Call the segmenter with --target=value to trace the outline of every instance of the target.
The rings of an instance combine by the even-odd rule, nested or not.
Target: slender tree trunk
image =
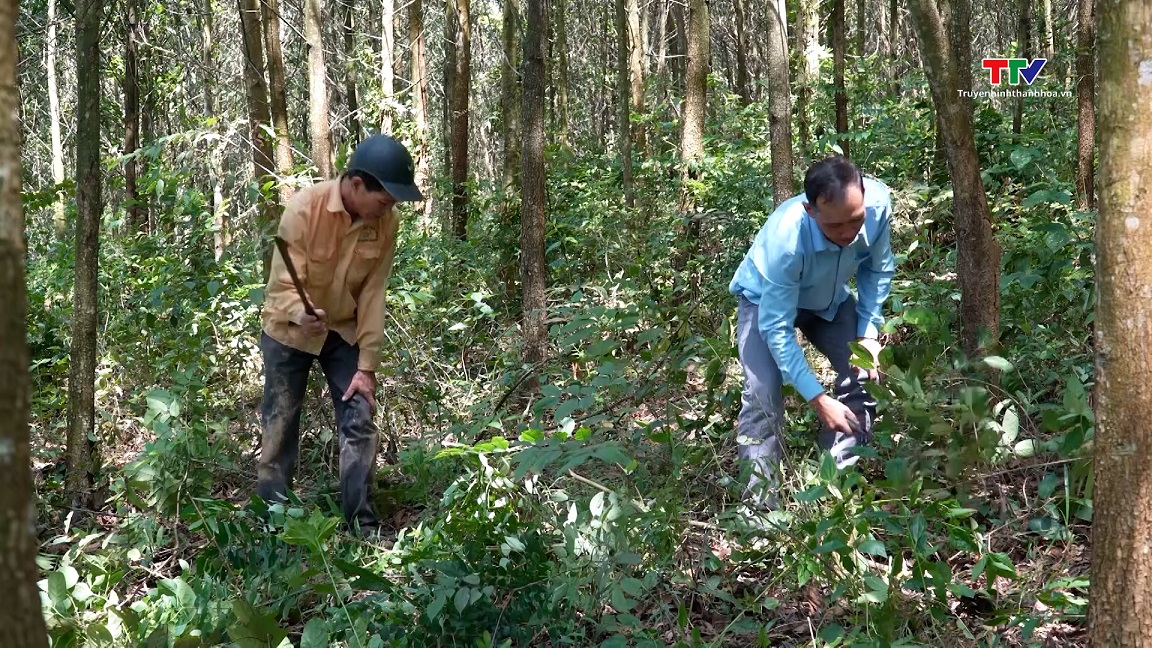
[[[4,116],[0,121],[0,293],[4,306],[0,315],[0,584],[0,645],[27,648],[48,647],[48,642],[37,584],[40,575],[35,562],[37,549],[35,521],[36,516],[29,444],[30,360],[27,344],[24,221],[21,198],[20,129],[16,117],[20,103],[17,88],[17,36],[15,26],[19,11],[17,0],[0,0],[0,115]],[[77,6],[77,18],[86,17],[83,0]],[[49,36],[49,48],[55,48],[54,33]]]
[[[747,57],[748,44],[747,31],[746,0],[734,0],[736,36],[736,90],[742,104],[747,105],[751,100],[751,96]]]
[[[442,97],[442,130],[444,147],[443,174],[451,178],[453,159],[453,148],[455,144],[453,137],[454,109],[454,95],[458,30],[455,0],[445,0],[444,33],[444,58],[443,69],[444,79]],[[452,220],[451,201],[448,207],[446,230],[453,227]]]
[[[639,0],[627,0],[626,4],[627,12],[627,36],[625,40],[628,50],[628,64],[630,80],[629,92],[630,96],[630,112],[639,115],[645,112],[644,90],[645,92],[643,40],[640,29],[640,9]],[[632,131],[632,140],[642,157],[647,153],[647,141],[645,129],[641,123],[632,124],[629,118],[626,122]]]
[[[888,43],[889,49],[888,66],[890,77],[891,88],[890,92],[894,95],[900,95],[900,81],[902,77],[900,49],[900,23],[899,0],[890,0],[889,5]]]
[[[214,116],[216,111],[215,92],[216,79],[213,58],[213,31],[214,25],[212,0],[202,0],[198,22],[201,36],[200,51],[204,83],[203,92],[206,115]]]
[[[522,107],[523,140],[522,169],[521,246],[521,270],[523,325],[524,337],[522,351],[523,363],[535,366],[544,361],[547,350],[546,301],[547,271],[545,242],[546,214],[544,139],[544,51],[542,37],[546,24],[544,0],[527,0]]]
[[[521,53],[519,31],[519,1],[507,0],[503,3],[502,28],[503,58],[501,76],[501,108],[503,144],[503,197],[501,209],[499,279],[504,288],[504,299],[511,303],[516,293],[516,277],[518,273],[516,258],[515,231],[519,222],[519,207],[517,197],[519,191],[518,180],[521,167],[520,144],[521,135],[520,120],[522,110],[519,72]]]
[[[960,80],[942,17],[934,0],[911,0],[912,15],[934,103],[942,125],[954,198],[954,208],[957,245],[957,271],[961,291],[960,318],[962,348],[970,355],[976,355],[981,349],[994,348],[998,340],[1000,247],[994,236],[974,140],[971,109],[966,103],[957,101]]]
[[[214,249],[214,257],[217,262],[223,257],[229,241],[229,227],[228,216],[224,201],[223,179],[225,174],[223,161],[224,155],[224,145],[217,141],[209,142],[208,181],[212,201]],[[213,11],[212,0],[201,0],[200,13],[197,17],[201,39],[200,47],[205,115],[215,116],[215,94],[216,76],[213,58]]]
[[[356,79],[357,75],[356,56],[356,35],[353,8],[353,4],[350,0],[343,3],[343,36],[347,105],[349,113],[349,125],[350,133],[353,142],[361,142],[362,136],[361,117]],[[392,25],[392,21],[388,19],[387,24]]]
[[[1031,42],[1031,0],[1018,0],[1018,21],[1017,38],[1019,45],[1019,58],[1031,58],[1032,47]],[[1014,134],[1020,134],[1022,127],[1024,97],[1017,97],[1015,101],[1012,128]]]
[[[667,104],[667,90],[668,40],[668,26],[670,18],[669,9],[670,0],[659,0],[659,18],[658,39],[655,58],[655,83],[657,87],[657,96],[660,104]]]
[[[125,48],[123,88],[124,102],[124,152],[129,155],[140,149],[140,111],[138,63],[139,57],[139,27],[137,7],[139,0],[126,0],[124,18]],[[125,162],[125,200],[128,217],[128,230],[131,236],[138,233],[143,225],[137,185],[138,160],[134,157]]]
[[[453,83],[451,87],[452,100],[451,129],[452,148],[451,173],[453,190],[452,209],[453,232],[458,239],[465,240],[467,236],[468,204],[468,158],[471,70],[471,37],[470,0],[454,0],[456,29]]]
[[[328,92],[326,76],[325,54],[323,47],[323,17],[321,0],[304,0],[304,8],[305,34],[308,50],[309,108],[309,123],[311,138],[311,155],[321,178],[328,179],[334,176],[334,164],[330,125]]]
[[[1091,645],[1112,648],[1145,648],[1152,644],[1152,487],[1152,429],[1147,422],[1152,406],[1152,393],[1143,387],[1152,376],[1148,351],[1152,335],[1152,308],[1146,296],[1152,291],[1152,222],[1141,198],[1152,178],[1152,161],[1145,143],[1152,132],[1152,91],[1146,62],[1152,58],[1152,5],[1144,1],[1122,0],[1101,3],[1099,21],[1100,96],[1100,207],[1096,237],[1096,271],[1098,291],[1096,326],[1096,433],[1094,457],[1094,503],[1091,558],[1091,593],[1088,616]]]
[[[688,73],[689,43],[688,26],[686,21],[684,5],[678,0],[670,0],[672,4],[671,12],[675,31],[673,42],[675,47],[672,53],[672,84],[670,90],[675,96],[686,95],[686,77]]]
[[[814,87],[819,76],[819,0],[801,0],[798,6],[796,23],[797,65],[796,93],[797,97],[796,114],[800,146],[806,151],[810,145],[810,117],[809,113]]]
[[[279,183],[279,196],[281,205],[287,204],[294,192],[292,186],[284,180],[293,173],[293,157],[288,118],[285,72],[280,32],[280,0],[261,0],[265,47],[267,54],[267,64],[270,108],[272,125],[275,133],[275,160],[277,172],[281,179]]]
[[[412,102],[415,125],[416,150],[414,152],[416,171],[416,179],[420,186],[425,186],[430,173],[429,150],[428,82],[427,75],[422,0],[410,0],[408,22],[412,83]],[[433,192],[425,191],[424,214],[426,219],[431,217],[433,206]]]
[[[1042,23],[1041,37],[1042,41],[1041,45],[1043,49],[1041,53],[1044,58],[1051,64],[1055,65],[1055,52],[1054,31],[1052,5],[1051,0],[1042,0]]]
[[[951,46],[957,70],[957,77],[960,89],[969,94],[973,89],[972,74],[973,69],[971,48],[973,39],[971,26],[972,18],[972,0],[949,0],[950,4],[949,33]],[[964,97],[963,103],[971,109],[971,101]]]
[[[791,120],[788,43],[786,30],[787,16],[784,0],[771,0],[767,6],[767,51],[769,80],[769,119],[774,199],[777,205],[793,195],[793,162]]]
[[[845,65],[846,45],[845,22],[845,0],[833,0],[832,21],[835,101],[836,127],[838,133],[847,133],[849,128],[848,107],[848,100],[845,85]],[[849,139],[841,139],[838,143],[845,157],[850,156]]]
[[[570,120],[569,97],[570,87],[569,70],[567,12],[566,0],[550,0],[556,19],[556,33],[557,67],[556,71],[557,87],[556,101],[557,105],[557,123],[558,127],[557,138],[566,147],[569,142]]]
[[[1095,120],[1094,112],[1095,72],[1095,31],[1094,0],[1078,0],[1078,8],[1077,55],[1076,59],[1077,79],[1076,87],[1078,108],[1077,129],[1078,138],[1077,155],[1077,171],[1076,180],[1078,209],[1089,210],[1095,207],[1094,166],[1094,142]]]
[[[699,221],[696,216],[697,198],[690,185],[699,176],[697,168],[704,154],[704,129],[707,106],[707,75],[710,56],[709,12],[706,0],[689,0],[689,26],[687,32],[688,50],[684,115],[681,148],[682,173],[679,206],[680,213],[690,219],[689,234],[694,240],[699,235]]]
[[[76,171],[75,175],[77,208],[72,340],[70,354],[68,429],[68,468],[66,484],[74,510],[91,510],[95,508],[94,479],[99,465],[97,449],[91,440],[95,434],[94,386],[96,365],[99,230],[103,208],[100,133],[101,72],[99,41],[102,13],[101,0],[82,0],[76,4],[77,136]]]
[[[393,133],[393,117],[395,110],[393,105],[395,89],[394,59],[395,45],[394,20],[395,9],[394,0],[383,0],[381,39],[381,64],[380,73],[382,94],[381,117],[381,128],[383,133]],[[409,11],[416,12],[421,10],[415,6]],[[418,79],[414,70],[413,77],[414,84]],[[414,42],[410,31],[410,45]],[[419,99],[423,103],[423,95]]]
[[[856,24],[855,36],[856,35],[855,49],[857,57],[861,59],[866,56],[866,50],[867,44],[866,39],[865,0],[856,0],[855,12]]]
[[[47,0],[48,24],[46,50],[46,68],[48,87],[52,157],[51,165],[55,197],[53,201],[53,218],[55,239],[62,240],[66,237],[67,223],[64,197],[59,188],[65,180],[58,85],[56,58],[56,53],[58,48],[56,23],[57,19],[57,0]]]
[[[629,43],[627,17],[627,0],[615,0],[615,11],[617,34],[617,82],[618,126],[617,131],[625,204],[630,209],[635,208],[635,194],[632,153],[632,143],[633,133],[630,123]]]
[[[245,56],[243,63],[249,124],[249,136],[252,144],[253,172],[259,186],[270,180],[274,169],[272,143],[267,139],[263,126],[271,122],[267,87],[264,78],[265,64],[263,50],[259,0],[238,0],[239,4],[243,49]],[[272,237],[277,210],[271,201],[260,198],[258,204],[258,229],[262,236]],[[271,246],[265,243],[263,255],[265,277],[268,273],[271,259]]]

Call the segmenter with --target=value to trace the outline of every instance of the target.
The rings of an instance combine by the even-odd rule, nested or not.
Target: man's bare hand
[[[357,393],[361,394],[367,401],[373,412],[375,408],[375,402],[374,397],[376,384],[375,373],[361,370],[355,374],[348,388],[341,399],[345,402],[349,401]]]
[[[866,375],[868,379],[878,383],[881,375],[879,371],[880,363],[879,356],[883,348],[878,339],[870,338],[861,338],[856,341],[872,355],[873,369],[865,370],[861,369],[861,374],[859,378],[863,379]]]
[[[315,309],[316,317],[305,314],[301,323],[301,328],[306,335],[313,337],[326,333],[328,329],[328,319],[325,311],[319,309]]]
[[[820,420],[825,427],[840,431],[846,434],[856,434],[860,428],[858,420],[850,408],[841,402],[825,393],[822,393],[811,402]]]

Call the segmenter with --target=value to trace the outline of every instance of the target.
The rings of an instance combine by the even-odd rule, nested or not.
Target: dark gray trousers
[[[776,469],[783,455],[781,436],[785,415],[782,399],[782,374],[768,346],[758,331],[758,306],[740,295],[738,310],[738,352],[745,376],[741,410],[737,421],[738,453],[741,460],[748,463],[752,471],[747,488],[755,503],[763,505],[774,494],[762,491],[773,490],[777,482]],[[828,358],[837,375],[833,396],[852,409],[861,425],[860,433],[848,435],[821,426],[817,439],[820,447],[831,451],[841,467],[853,464],[857,458],[850,449],[870,439],[876,404],[857,378],[858,369],[849,363],[852,353],[848,344],[856,338],[857,323],[856,302],[850,295],[831,321],[824,320],[813,311],[798,310],[794,324],[814,346]]]
[[[318,359],[331,393],[339,438],[341,506],[345,519],[352,528],[377,525],[377,519],[370,504],[370,488],[374,475],[378,438],[369,402],[359,393],[346,402],[341,399],[358,369],[358,347],[347,343],[336,332],[329,332],[319,357],[283,345],[262,332],[260,344],[265,366],[264,396],[261,414],[263,434],[261,455],[257,465],[257,495],[269,502],[279,500],[291,487],[299,453],[300,419],[309,374],[314,360]]]

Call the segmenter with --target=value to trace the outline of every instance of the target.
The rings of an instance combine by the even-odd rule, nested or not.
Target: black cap
[[[346,171],[362,171],[372,176],[398,201],[422,201],[424,197],[414,182],[414,173],[415,169],[412,157],[405,146],[390,136],[378,134],[366,139],[356,147],[349,161]]]

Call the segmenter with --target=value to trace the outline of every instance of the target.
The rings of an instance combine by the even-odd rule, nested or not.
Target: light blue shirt
[[[785,380],[794,386],[807,402],[823,392],[823,387],[807,362],[795,334],[794,324],[798,309],[810,310],[830,322],[849,295],[848,282],[855,274],[857,286],[857,336],[875,338],[884,321],[881,309],[889,294],[896,265],[889,241],[892,208],[890,191],[885,184],[873,178],[864,177],[865,221],[855,240],[844,248],[829,241],[803,207],[804,195],[798,195],[780,204],[766,220],[728,287],[732,294],[741,295],[759,306],[758,330],[768,346]]]

